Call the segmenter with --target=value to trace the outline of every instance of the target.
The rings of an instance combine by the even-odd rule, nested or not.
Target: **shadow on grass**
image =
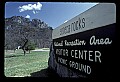
[[[27,53],[24,55],[24,53],[20,53],[20,55],[13,54],[11,55],[6,55],[5,58],[17,57],[21,56],[26,56],[31,54],[32,53]]]
[[[32,73],[31,74],[30,78],[31,77],[48,77],[53,78],[51,77],[55,78],[59,78],[59,75],[53,70],[49,68],[45,68],[47,69],[43,69],[39,71]]]
[[[23,55],[10,55],[8,56],[9,55],[5,56],[5,58],[9,58],[14,57],[25,56]]]

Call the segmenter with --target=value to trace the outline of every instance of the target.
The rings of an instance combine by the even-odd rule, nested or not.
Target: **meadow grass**
[[[16,50],[14,54],[14,51],[10,50],[9,51],[5,52],[4,57],[4,74],[6,77],[17,76],[30,76],[30,72],[31,73],[38,71],[41,71],[39,70],[44,69],[48,67],[48,61],[49,53],[48,51],[42,52],[44,51],[40,51],[34,52],[36,51],[31,51],[31,53],[26,53],[25,57],[22,50]]]

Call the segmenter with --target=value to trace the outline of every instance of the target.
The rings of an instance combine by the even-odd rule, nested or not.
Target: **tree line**
[[[13,22],[8,24],[8,22],[5,22],[5,42],[4,46],[5,50],[13,50],[15,51],[18,47],[19,46],[23,51],[25,56],[26,51],[29,51],[29,53],[31,49],[32,50],[36,48],[49,48],[52,40],[52,29],[53,31],[52,27],[49,26],[44,28],[36,27],[34,27],[29,24],[27,24],[23,25],[17,22],[13,23]]]

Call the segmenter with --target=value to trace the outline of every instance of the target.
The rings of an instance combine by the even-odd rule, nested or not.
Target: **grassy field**
[[[39,51],[31,51],[31,53],[27,53],[24,57],[23,51],[21,50],[17,50],[14,52],[13,50],[9,50],[6,52],[5,50],[4,59],[4,75],[7,77],[14,77],[16,76],[21,77],[26,76],[30,76],[30,73],[36,72],[42,70],[40,69],[44,69],[48,67],[48,63],[49,51],[43,51],[45,52]]]

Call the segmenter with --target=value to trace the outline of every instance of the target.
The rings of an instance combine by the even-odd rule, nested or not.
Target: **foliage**
[[[35,50],[36,46],[35,43],[30,42],[26,45],[28,46],[28,50]]]
[[[5,42],[4,47],[5,45],[5,49],[10,50],[14,49],[19,46],[23,46],[25,42],[26,38],[28,40],[32,40],[32,42],[36,44],[36,47],[41,48],[45,47],[49,47],[51,43],[52,37],[52,27],[49,26],[44,22],[38,19],[33,19],[31,22],[30,20],[25,18],[21,16],[14,16],[10,18],[5,18]],[[20,22],[17,21],[22,21]]]

